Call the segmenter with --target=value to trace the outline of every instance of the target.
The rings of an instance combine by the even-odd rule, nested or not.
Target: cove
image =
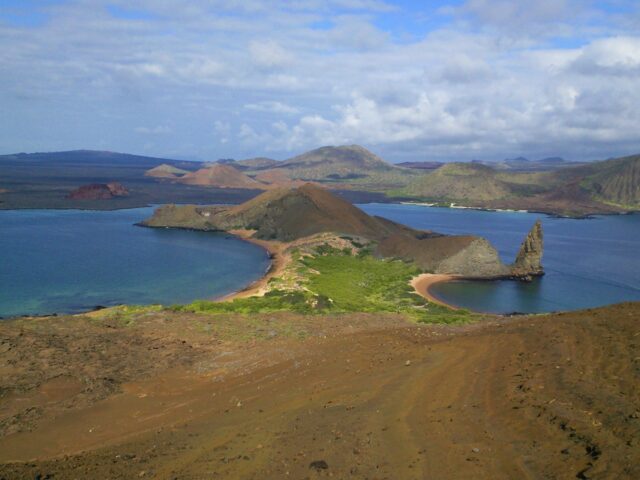
[[[365,204],[359,206],[369,214],[381,216],[417,228],[449,234],[474,234],[486,237],[497,249],[503,261],[512,262],[525,235],[537,219],[541,219],[544,231],[544,253],[543,264],[547,275],[528,283],[505,281],[482,282],[474,281],[460,281],[436,284],[429,290],[437,297],[448,303],[476,311],[492,313],[540,313],[588,308],[626,301],[640,301],[640,214],[601,216],[581,220],[551,217],[539,214],[520,212],[495,212],[395,204]]]
[[[108,306],[120,304],[169,304],[190,302],[197,299],[218,297],[241,289],[261,277],[270,265],[269,257],[262,248],[226,234],[165,229],[149,229],[133,225],[153,214],[153,207],[111,211],[62,210],[0,210],[0,317],[62,313],[76,313],[92,309],[97,305]]]

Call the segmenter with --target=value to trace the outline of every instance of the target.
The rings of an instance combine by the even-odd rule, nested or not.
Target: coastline
[[[433,294],[430,290],[430,288],[439,283],[462,279],[462,277],[458,275],[446,274],[435,274],[423,273],[411,279],[410,284],[414,289],[416,293],[432,303],[456,310],[462,309],[458,306],[444,302]]]
[[[291,257],[285,251],[288,245],[284,243],[276,241],[261,240],[251,237],[255,232],[252,230],[229,230],[225,232],[242,240],[259,246],[266,250],[270,257],[271,263],[264,275],[240,290],[212,299],[215,301],[230,301],[240,298],[245,298],[253,296],[262,296],[268,291],[267,286],[268,282],[273,278],[282,274],[291,261]]]

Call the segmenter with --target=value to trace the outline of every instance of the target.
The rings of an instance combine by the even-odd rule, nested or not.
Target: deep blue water
[[[554,218],[538,214],[514,212],[495,212],[390,204],[368,204],[359,206],[368,213],[382,216],[416,228],[427,229],[449,234],[473,234],[484,236],[495,246],[504,262],[512,263],[524,237],[538,218],[542,220],[544,232],[544,253],[543,264],[547,275],[530,283],[523,283],[511,281],[442,283],[433,287],[432,292],[444,301],[473,310],[498,313],[519,312],[546,312],[587,308],[625,301],[640,301],[640,215],[602,216],[584,220]]]
[[[151,216],[153,207],[107,212],[71,210],[20,210],[0,211],[0,316],[6,317],[29,314],[72,313],[88,310],[97,305],[108,306],[118,304],[186,303],[196,299],[220,296],[242,288],[263,275],[270,263],[266,252],[259,247],[223,234],[137,227],[132,224]]]

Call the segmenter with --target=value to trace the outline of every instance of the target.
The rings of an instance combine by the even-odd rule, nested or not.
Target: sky
[[[172,158],[208,160],[262,156],[283,159],[323,145],[361,144],[391,162],[494,160],[522,156],[533,159],[558,155],[570,160],[592,160],[640,153],[640,2],[633,0],[591,1],[563,0],[512,1],[502,0],[413,1],[359,0],[189,0],[0,0],[0,153],[96,149]]]

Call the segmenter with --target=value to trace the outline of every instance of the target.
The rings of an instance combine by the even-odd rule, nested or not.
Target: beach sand
[[[445,303],[430,292],[430,288],[434,285],[438,283],[460,279],[460,276],[448,274],[431,274],[425,273],[413,278],[410,283],[417,293],[429,301],[436,304],[454,309],[460,309],[457,306]]]
[[[271,264],[265,275],[260,278],[241,290],[216,299],[222,301],[230,301],[239,298],[245,298],[253,296],[262,296],[268,291],[267,284],[273,278],[281,275],[289,264],[291,260],[290,256],[286,251],[289,244],[277,241],[271,241],[256,239],[251,236],[256,232],[252,230],[238,230],[228,230],[227,232],[246,241],[262,247],[268,252],[271,258]]]

